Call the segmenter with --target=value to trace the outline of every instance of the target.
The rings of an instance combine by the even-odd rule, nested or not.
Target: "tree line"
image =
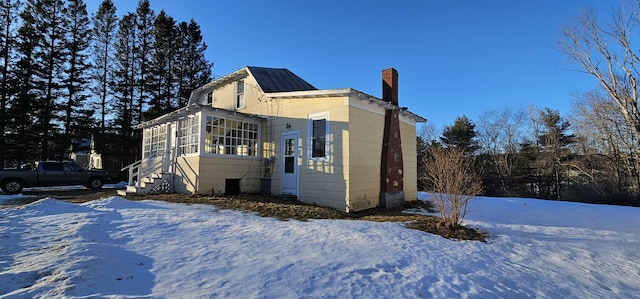
[[[140,133],[133,130],[135,125],[174,110],[185,105],[192,90],[210,81],[212,64],[205,57],[206,46],[199,26],[194,20],[178,22],[163,10],[156,14],[152,9],[149,0],[140,0],[134,12],[127,12],[118,18],[117,9],[111,0],[102,1],[97,11],[89,16],[84,0],[2,0],[0,11],[0,167],[13,167],[36,160],[59,160],[68,159],[74,139],[94,137],[94,148],[103,155],[112,156],[115,169],[131,162],[140,156]]]
[[[434,189],[435,184],[428,169],[436,159],[440,148],[457,151],[465,155],[467,162],[473,161],[473,175],[479,175],[483,184],[483,193],[487,195],[526,197],[634,205],[640,207],[640,90],[636,81],[639,76],[640,53],[632,37],[636,35],[640,24],[640,1],[625,3],[614,9],[610,19],[601,22],[593,10],[584,10],[572,25],[563,28],[558,47],[576,66],[576,70],[591,76],[597,83],[596,87],[577,96],[569,116],[562,116],[556,109],[535,107],[497,110],[483,113],[475,123],[466,116],[459,116],[453,124],[445,127],[440,134],[432,125],[424,127],[418,137],[419,169],[419,181],[424,189]]]
[[[432,124],[422,127],[418,137],[419,182],[424,190],[432,190],[434,180],[429,179],[433,174],[429,161],[439,158],[442,149],[452,149],[463,154],[471,163],[473,172],[483,184],[481,194],[492,196],[525,197],[613,204],[640,205],[640,143],[632,128],[625,124],[623,116],[606,95],[592,91],[584,94],[576,103],[570,116],[564,117],[556,110],[536,107],[518,108],[508,108],[482,113],[476,123],[465,116],[458,116],[453,124],[444,127],[440,134]]]

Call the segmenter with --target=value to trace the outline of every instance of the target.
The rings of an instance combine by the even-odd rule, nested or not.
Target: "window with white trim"
[[[259,127],[258,123],[253,122],[213,116],[206,116],[205,129],[205,153],[225,155],[247,156],[254,157],[258,155],[259,134]]]
[[[245,83],[244,79],[241,79],[236,82],[236,100],[235,107],[236,109],[240,109],[245,108]]]
[[[309,115],[309,155],[310,159],[327,159],[329,156],[329,112],[320,113]]]
[[[198,153],[199,128],[199,119],[198,115],[194,115],[184,119],[181,119],[179,125],[179,154],[184,155],[182,154]]]
[[[212,91],[205,93],[205,105],[212,105],[214,102],[214,92]]]
[[[162,155],[165,150],[166,146],[167,134],[167,125],[159,125],[145,130],[143,140],[143,158],[154,157],[160,155]]]

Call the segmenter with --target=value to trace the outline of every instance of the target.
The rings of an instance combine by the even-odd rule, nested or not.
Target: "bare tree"
[[[640,190],[640,143],[633,129],[627,125],[624,117],[614,103],[608,100],[608,96],[599,91],[592,91],[584,93],[574,106],[573,113],[574,130],[581,137],[580,141],[582,150],[583,161],[576,161],[570,166],[583,176],[588,178],[590,186],[603,197],[613,193],[619,195],[625,192],[632,196],[639,196]]]
[[[440,213],[444,224],[449,227],[457,227],[461,225],[467,211],[467,205],[471,199],[482,192],[482,186],[480,177],[474,170],[472,161],[462,150],[451,147],[445,148],[438,146],[431,146],[429,155],[424,158],[422,162],[426,170],[426,175],[420,178],[424,184],[430,188],[431,200]]]
[[[572,26],[563,28],[563,35],[559,43],[561,50],[572,60],[584,69],[584,72],[593,76],[616,105],[629,127],[633,128],[635,136],[640,138],[640,122],[639,91],[636,80],[640,58],[637,53],[638,45],[632,44],[632,36],[638,33],[633,31],[640,22],[640,10],[637,2],[636,4],[621,7],[613,13],[611,23],[605,27],[601,26],[592,10],[584,11],[579,17],[578,21]]]
[[[492,173],[497,176],[500,181],[502,188],[505,189],[506,185],[503,179],[512,177],[517,156],[518,148],[523,140],[523,129],[525,118],[525,110],[521,108],[519,109],[512,109],[506,108],[501,110],[495,110],[483,113],[478,124],[479,140],[484,153],[488,155],[492,165]]]

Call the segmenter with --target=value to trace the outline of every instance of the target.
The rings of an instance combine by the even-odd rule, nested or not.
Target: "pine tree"
[[[466,154],[473,154],[479,147],[477,142],[475,139],[477,135],[475,129],[475,125],[470,119],[465,116],[460,116],[455,119],[453,126],[446,126],[442,135],[440,138],[441,142],[448,147],[453,147],[461,151]]]
[[[70,148],[72,137],[88,137],[91,131],[94,126],[93,115],[95,108],[93,104],[89,102],[89,97],[87,94],[87,88],[89,84],[89,72],[90,68],[88,51],[90,44],[90,35],[89,20],[85,5],[83,0],[69,0],[67,12],[67,17],[69,26],[68,37],[66,45],[68,52],[68,56],[65,73],[65,77],[63,82],[67,91],[66,98],[60,105],[62,112],[62,118],[64,125],[64,136],[61,156],[67,157],[65,151]]]
[[[152,70],[151,63],[153,55],[155,13],[150,6],[149,0],[141,0],[136,9],[136,32],[136,59],[138,66],[136,73],[137,96],[135,106],[136,108],[134,116],[135,123],[141,123],[143,120],[144,105],[148,102],[152,89],[150,82],[152,75]]]
[[[94,64],[92,80],[93,80],[92,90],[99,98],[99,131],[101,136],[105,133],[107,114],[107,103],[110,97],[110,91],[114,79],[113,76],[114,69],[113,65],[114,59],[114,51],[116,40],[116,32],[118,23],[118,19],[116,15],[116,8],[111,0],[104,0],[100,5],[98,11],[93,17],[93,27],[92,31],[93,39],[93,58]],[[97,143],[103,144],[101,141]]]
[[[154,50],[151,68],[153,76],[150,81],[153,88],[152,96],[149,101],[149,108],[145,114],[145,119],[152,119],[176,109],[176,104],[173,103],[177,93],[177,84],[175,79],[176,67],[177,42],[176,25],[174,19],[166,14],[163,9],[158,15],[154,23]]]
[[[204,43],[202,33],[198,24],[192,19],[189,23],[181,22],[178,26],[178,33],[179,37],[177,40],[181,42],[178,51],[178,58],[177,77],[179,88],[177,97],[178,101],[178,106],[182,107],[186,105],[189,99],[191,92],[197,88],[211,81],[212,78],[211,71],[213,64],[206,59],[205,54],[208,46]]]
[[[540,112],[540,120],[543,125],[542,131],[538,137],[539,144],[541,145],[541,156],[538,161],[539,165],[539,172],[548,178],[549,186],[547,198],[561,199],[561,185],[565,178],[567,170],[564,164],[570,153],[566,147],[575,143],[575,135],[567,133],[570,127],[570,123],[562,119],[559,112],[546,107],[545,110]]]
[[[4,0],[0,5],[0,91],[0,170],[4,168],[5,164],[7,146],[5,137],[7,133],[7,121],[10,117],[8,110],[9,101],[15,92],[15,75],[13,72],[16,68],[16,34],[16,29],[18,22],[18,12],[20,8],[20,2],[13,0]]]
[[[37,30],[34,14],[34,1],[29,1],[21,11],[19,15],[22,23],[18,30],[16,50],[18,62],[15,74],[16,80],[16,94],[11,100],[8,108],[9,122],[8,129],[12,132],[7,139],[7,156],[18,165],[31,161],[38,158],[38,133],[34,127],[37,117],[35,110],[36,105],[41,93],[36,87],[37,83],[35,78],[38,66],[35,62],[35,55],[37,47],[41,44],[42,36]]]
[[[36,125],[40,135],[41,159],[46,160],[52,158],[51,151],[52,146],[51,142],[58,133],[59,123],[55,123],[55,116],[58,111],[57,102],[63,95],[63,83],[59,74],[63,73],[68,53],[66,47],[67,43],[66,38],[68,23],[66,16],[66,8],[62,0],[30,0],[34,11],[34,17],[37,33],[42,36],[42,45],[37,47],[34,56],[35,62],[38,66],[36,76],[36,87],[40,89],[41,95],[38,99],[37,111],[39,116]],[[61,157],[54,157],[61,160]]]
[[[131,150],[131,138],[135,107],[134,102],[137,70],[136,45],[136,15],[128,12],[119,22],[117,34],[115,53],[115,63],[114,78],[117,78],[113,85],[113,94],[115,99],[112,109],[115,115],[114,125],[120,132],[120,141],[119,150],[122,155],[129,155]],[[132,158],[128,158],[123,161],[121,167],[132,161]]]

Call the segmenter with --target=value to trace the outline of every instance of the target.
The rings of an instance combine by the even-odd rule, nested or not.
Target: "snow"
[[[79,204],[47,198],[23,206],[0,209],[0,298],[45,297],[83,298],[174,298],[460,298],[640,298],[640,208],[512,198],[479,198],[472,200],[465,224],[485,230],[491,235],[488,242],[450,240],[420,231],[405,228],[402,224],[343,220],[281,221],[238,211],[221,210],[209,205],[190,205],[156,201],[130,201],[117,196]],[[0,195],[0,204],[9,196]]]

